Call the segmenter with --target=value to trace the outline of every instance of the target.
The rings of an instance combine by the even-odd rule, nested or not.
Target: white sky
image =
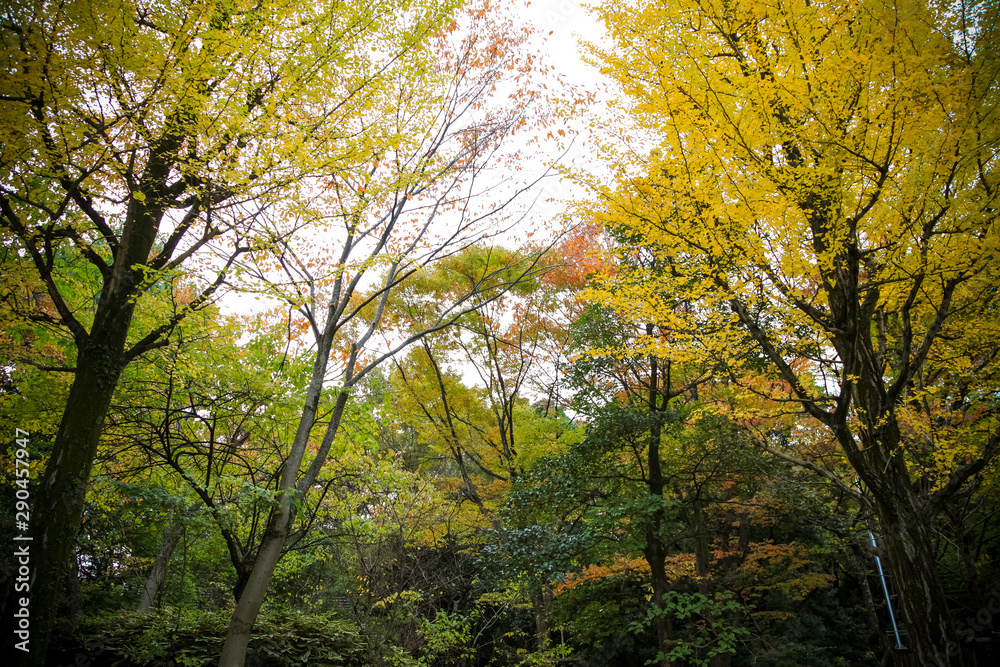
[[[529,50],[540,54],[544,63],[554,69],[555,76],[547,81],[550,89],[559,87],[559,83],[576,86],[592,92],[600,83],[601,77],[595,68],[585,63],[581,57],[581,40],[600,42],[604,33],[604,25],[589,12],[584,4],[575,0],[522,0],[502,8],[503,12],[523,24],[529,24],[535,29],[536,37],[529,45]],[[537,193],[530,193],[521,200],[525,207],[534,199],[532,209],[521,226],[527,225],[539,231],[546,226],[550,231],[562,227],[562,216],[566,201],[583,193],[560,177],[554,176],[546,179],[537,189]],[[588,124],[582,114],[560,126],[566,133],[559,146],[556,141],[543,141],[537,152],[537,162],[532,160],[531,170],[540,175],[544,165],[556,160],[573,137],[577,137],[568,154],[563,157],[562,164],[578,163],[588,155],[587,137],[577,136]],[[222,299],[223,310],[231,312],[257,311],[262,304],[251,303],[252,297],[244,294],[230,294]],[[522,233],[515,230],[510,236],[514,238]]]
[[[574,0],[534,0],[523,10],[525,19],[535,25],[547,39],[545,50],[559,70],[575,83],[593,82],[594,78],[593,70],[584,64],[578,57],[578,37],[590,41],[598,41],[604,33],[604,26],[589,13],[583,4]]]
[[[588,11],[586,3],[575,0],[524,0],[527,6],[510,7],[509,11],[536,29],[537,39],[530,44],[531,50],[540,52],[544,64],[553,67],[555,75],[549,82],[550,89],[553,83],[577,87],[584,91],[598,91],[606,85],[598,70],[582,60],[582,41],[600,43],[605,35],[605,26]],[[547,163],[555,160],[564,150],[563,146],[570,145],[569,152],[561,159],[561,164],[581,166],[592,152],[589,146],[589,136],[584,136],[590,119],[581,114],[561,127],[567,133],[560,146],[553,142],[543,142],[539,158]],[[544,224],[559,220],[565,210],[565,201],[583,193],[563,178],[550,178],[541,186],[541,194],[535,202],[530,219]],[[597,99],[607,99],[605,95],[599,93]],[[595,111],[591,106],[586,113]]]

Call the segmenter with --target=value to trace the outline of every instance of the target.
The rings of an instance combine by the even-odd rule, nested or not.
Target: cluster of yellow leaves
[[[998,320],[992,296],[1000,279],[1000,230],[996,222],[1000,125],[993,116],[998,102],[995,5],[959,13],[940,3],[918,2],[900,6],[878,0],[832,3],[805,1],[734,3],[698,0],[625,4],[605,3],[596,10],[611,30],[611,46],[592,49],[593,59],[625,94],[619,105],[636,138],[629,144],[618,128],[608,128],[611,183],[587,178],[595,199],[578,210],[582,218],[606,227],[619,241],[620,268],[600,276],[586,296],[615,310],[624,321],[652,324],[669,333],[636,350],[594,348],[589,355],[614,357],[641,352],[680,362],[717,363],[743,387],[725,406],[750,425],[787,414],[806,401],[827,410],[859,380],[843,366],[843,331],[862,330],[868,355],[881,367],[874,380],[889,386],[917,353],[916,342],[929,341],[923,370],[903,416],[917,470],[942,483],[956,466],[981,454],[996,420],[974,410],[947,416],[949,402],[980,401],[996,389],[994,355]],[[860,430],[873,431],[887,415],[866,414],[860,406],[851,413]],[[761,350],[772,360],[762,368]]]

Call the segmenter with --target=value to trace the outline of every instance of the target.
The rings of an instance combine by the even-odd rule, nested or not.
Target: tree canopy
[[[340,2],[177,0],[54,3],[36,0],[0,8],[0,318],[0,416],[5,424],[0,533],[12,547],[0,556],[5,651],[20,664],[426,666],[656,664],[662,666],[995,665],[1000,542],[998,234],[998,5],[995,1],[640,0],[591,6],[606,38],[584,47],[597,73],[590,91],[564,85],[534,49],[547,35],[493,0]],[[534,208],[557,173],[583,186],[577,199]],[[589,127],[574,140],[568,117]],[[553,142],[565,155],[538,160]]]

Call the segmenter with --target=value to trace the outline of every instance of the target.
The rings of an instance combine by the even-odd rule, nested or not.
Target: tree
[[[813,589],[827,585],[832,576],[815,572],[816,562],[805,556],[818,531],[800,528],[804,515],[816,520],[817,487],[838,493],[837,487],[811,484],[790,503],[782,497],[801,484],[801,473],[776,484],[774,478],[785,465],[754,448],[752,423],[712,414],[716,404],[730,400],[734,387],[724,379],[725,367],[709,358],[691,359],[669,328],[632,322],[609,307],[592,305],[574,325],[574,346],[579,351],[569,372],[576,411],[591,416],[586,440],[555,464],[569,478],[582,462],[591,468],[582,483],[604,489],[603,514],[618,524],[603,533],[619,536],[618,550],[609,567],[593,566],[568,579],[564,591],[580,582],[622,575],[616,564],[627,563],[630,554],[641,551],[651,592],[646,618],[632,628],[654,626],[660,664],[707,658],[706,664],[728,665],[729,654],[750,651],[759,657],[767,644],[779,652],[789,641],[761,641],[761,631],[786,613],[778,603],[791,606]],[[616,234],[617,275],[626,282],[636,267],[648,268],[655,255]],[[682,311],[691,305],[660,294],[662,310]],[[827,536],[829,506],[822,506],[820,536]],[[733,641],[739,635],[746,638],[742,652]],[[770,429],[778,430],[785,425],[772,419]],[[821,549],[828,550],[828,538],[820,537]],[[607,522],[599,513],[592,526]]]
[[[220,661],[220,667],[242,666],[250,633],[296,517],[331,452],[353,392],[369,373],[416,341],[455,322],[537,275],[540,252],[523,249],[509,264],[478,266],[467,287],[442,301],[424,304],[428,315],[419,321],[392,323],[385,315],[394,292],[437,262],[496,235],[513,201],[533,183],[507,182],[511,187],[499,201],[485,197],[479,181],[500,160],[500,147],[515,132],[527,125],[534,95],[524,80],[533,71],[532,58],[519,56],[524,36],[509,20],[494,20],[489,4],[470,7],[454,23],[438,35],[420,66],[398,74],[387,90],[386,115],[365,118],[385,131],[385,142],[372,147],[370,169],[362,174],[334,173],[324,181],[313,208],[288,210],[289,214],[327,225],[323,238],[298,234],[279,239],[255,256],[252,274],[263,290],[286,302],[298,328],[312,339],[313,362],[294,436],[284,446],[275,504],[261,538],[247,583],[235,608]],[[488,96],[494,88],[512,86],[514,103],[491,103]]]
[[[44,287],[53,309],[26,315],[34,320],[66,328],[75,342],[73,381],[37,499],[33,499],[32,614],[31,656],[36,664],[43,663],[63,571],[67,566],[103,421],[123,367],[146,351],[165,344],[172,330],[187,314],[206,305],[236,271],[239,257],[288,233],[292,215],[265,226],[263,216],[280,202],[293,210],[307,198],[318,176],[364,174],[381,148],[397,141],[385,119],[386,90],[428,64],[427,38],[448,23],[453,3],[429,6],[404,0],[362,5],[286,1],[258,3],[228,2],[137,3],[126,1],[59,4],[36,2],[6,4],[0,22],[3,38],[0,137],[0,230],[20,243],[17,257],[27,259]],[[93,267],[100,279],[89,293],[67,289],[66,256]],[[170,278],[183,269],[201,285],[188,299],[170,291]],[[164,303],[157,320],[139,332],[132,329],[133,316],[158,298]]]
[[[609,26],[614,45],[593,55],[626,94],[625,111],[638,127],[635,136],[654,136],[660,144],[630,171],[617,163],[614,187],[597,186],[592,218],[634,230],[666,270],[610,279],[595,297],[672,330],[674,353],[723,360],[748,397],[764,395],[776,413],[795,407],[829,430],[865,487],[864,496],[839,483],[878,516],[881,551],[889,564],[917,664],[963,663],[931,543],[932,519],[960,489],[972,487],[1000,450],[995,398],[998,255],[997,101],[997,5],[909,2],[905,7],[875,0],[846,5],[820,2],[744,3],[678,1],[668,6],[641,2],[637,8],[606,4],[597,11]],[[659,295],[690,299],[695,307],[685,312],[663,308]],[[909,413],[922,411],[929,416],[922,434],[907,428]]]
[[[705,365],[675,362],[668,345],[658,344],[660,337],[670,338],[668,332],[658,330],[652,322],[638,323],[617,316],[611,308],[594,306],[587,309],[574,325],[575,347],[586,351],[577,358],[570,372],[571,384],[578,389],[574,403],[579,411],[594,416],[587,435],[590,457],[609,456],[626,469],[618,474],[641,485],[632,492],[638,497],[631,500],[636,522],[642,529],[642,553],[649,568],[652,593],[650,618],[658,636],[659,664],[669,667],[677,644],[669,602],[673,593],[668,558],[676,535],[674,506],[682,495],[691,503],[695,526],[695,563],[698,577],[707,577],[708,544],[703,515],[707,494],[701,487],[715,474],[726,474],[715,452],[693,454],[682,447],[675,433],[685,430],[686,405],[698,396],[698,387],[711,377]],[[629,244],[619,243],[614,247],[625,267],[642,259],[628,254]],[[691,487],[681,492],[679,478],[691,478]],[[708,458],[716,468],[707,474],[699,467],[713,468],[705,463]],[[698,592],[707,593],[707,586],[702,579]]]
[[[474,528],[491,528],[502,542],[514,534],[504,528],[496,509],[513,482],[542,457],[564,449],[580,436],[561,410],[560,384],[568,331],[565,302],[572,303],[576,286],[562,262],[567,239],[563,239],[542,257],[543,272],[529,281],[524,281],[498,299],[489,300],[447,329],[424,338],[407,359],[396,361],[392,379],[398,388],[396,403],[403,420],[442,462],[439,482],[451,486],[459,515],[466,500],[475,508],[467,522]],[[469,289],[487,267],[507,267],[515,255],[509,251],[474,247],[439,264],[435,271],[412,283],[398,296],[397,316],[420,321],[425,302],[446,299]],[[532,577],[528,592],[536,618],[536,637],[539,649],[548,648],[547,616],[552,597],[548,579],[551,572]],[[471,386],[462,381],[462,370],[475,378]],[[507,526],[514,532],[535,526]]]
[[[282,463],[281,443],[289,436],[287,423],[293,420],[302,396],[302,381],[309,368],[299,360],[280,353],[284,331],[266,318],[258,319],[253,331],[221,318],[200,328],[190,319],[178,329],[177,341],[168,349],[151,351],[144,360],[125,370],[104,432],[100,461],[104,473],[137,486],[153,475],[172,478],[177,494],[206,509],[222,538],[235,572],[234,598],[238,600],[255,558],[253,549],[266,525]],[[164,529],[165,543],[180,536],[183,526],[178,523]],[[312,506],[300,530],[307,531],[314,515]]]
[[[682,415],[683,404],[697,400],[699,387],[712,378],[712,360],[693,360],[677,353],[670,330],[658,327],[656,321],[640,314],[638,319],[605,306],[589,306],[574,323],[574,345],[581,352],[570,370],[571,383],[578,390],[573,402],[579,411],[598,417],[588,435],[589,439],[611,441],[619,449],[630,452],[639,471],[631,475],[642,479],[648,505],[641,520],[645,530],[643,552],[651,572],[653,613],[651,619],[656,627],[661,665],[669,666],[671,652],[676,643],[672,638],[671,619],[666,606],[670,588],[666,562],[670,546],[666,537],[668,514],[666,502],[671,493],[670,481],[679,471],[669,469],[669,457],[664,452],[670,448],[666,438]],[[610,249],[618,263],[614,273],[607,268],[594,277],[615,275],[619,281],[627,281],[635,268],[645,275],[655,275],[665,269],[656,256],[626,227],[606,226]],[[690,309],[690,304],[667,295],[658,295],[661,309],[681,312]],[[707,572],[707,546],[702,542],[696,550],[699,577]],[[699,493],[695,493],[696,516],[701,514]],[[703,537],[706,531],[695,529]]]
[[[565,421],[558,413],[559,368],[567,335],[557,306],[568,294],[567,286],[550,280],[554,251],[550,250],[540,263],[541,275],[521,283],[500,298],[488,299],[453,326],[425,338],[406,360],[396,360],[392,379],[399,388],[397,401],[400,411],[434,452],[454,463],[462,480],[461,497],[474,503],[485,517],[493,519],[494,502],[487,509],[474,477],[494,485],[494,495],[555,446]],[[471,289],[484,271],[509,267],[517,254],[503,249],[474,247],[445,261],[397,294],[394,316],[413,322],[424,318],[425,302],[451,299]],[[460,376],[463,371],[472,376],[474,384],[469,387]],[[496,278],[501,281],[513,277],[499,272]],[[537,409],[530,405],[529,394],[538,401]]]

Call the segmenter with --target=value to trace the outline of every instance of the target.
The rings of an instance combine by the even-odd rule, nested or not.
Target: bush
[[[189,667],[217,664],[230,618],[231,612],[184,611],[170,608],[148,614],[110,613],[85,618],[70,635],[60,641],[65,656],[86,656],[94,667],[106,665],[117,667]],[[307,664],[311,667],[362,667],[364,642],[355,625],[323,615],[310,615],[291,612],[263,614],[257,619],[249,646],[247,665],[253,667],[282,667]],[[71,658],[70,663],[80,661]]]

